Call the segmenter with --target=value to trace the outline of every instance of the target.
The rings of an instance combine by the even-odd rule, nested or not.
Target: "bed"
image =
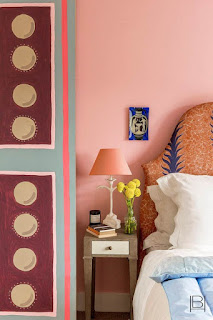
[[[145,187],[140,212],[140,226],[139,259],[141,267],[133,301],[134,320],[201,320],[213,319],[213,234],[212,230],[213,200],[213,103],[206,103],[190,109],[183,115],[175,128],[170,141],[160,156],[156,159],[144,165],[143,169],[145,174]],[[161,225],[159,210],[163,211],[168,210],[168,216],[173,214],[174,226],[167,222],[166,227],[169,231],[172,227],[172,233],[167,234],[159,228],[160,233],[157,227]],[[157,188],[167,196],[172,203],[163,206],[161,202],[157,202],[159,194]],[[164,236],[159,242],[159,234]],[[172,242],[167,246],[168,241]]]

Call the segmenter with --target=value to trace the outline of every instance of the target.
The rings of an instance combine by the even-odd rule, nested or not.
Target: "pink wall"
[[[96,186],[104,181],[102,176],[93,177],[88,175],[97,154],[100,148],[120,147],[123,151],[134,177],[142,178],[142,171],[140,165],[156,157],[167,143],[177,121],[184,111],[196,104],[213,100],[213,43],[212,39],[213,29],[213,0],[160,0],[77,0],[77,32],[76,99],[77,125],[76,129],[77,177],[77,223],[78,263],[77,267],[78,279],[78,291],[84,291],[83,276],[83,236],[88,223],[88,213],[90,209],[99,208],[104,215],[108,213],[109,207],[108,191],[96,190]],[[128,265],[126,261],[110,259],[110,263],[103,259],[97,262],[97,291],[122,292],[128,292]],[[150,138],[149,142],[128,141],[128,106],[150,106]],[[115,211],[122,220],[126,213],[124,201],[120,194],[115,195]],[[129,178],[121,178],[127,182]],[[136,210],[138,213],[138,202]]]

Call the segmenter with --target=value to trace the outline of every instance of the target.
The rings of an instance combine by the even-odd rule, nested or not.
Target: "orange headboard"
[[[156,159],[142,166],[145,174],[145,186],[140,211],[140,232],[139,259],[141,263],[145,254],[142,249],[144,239],[153,232],[155,231],[154,219],[158,216],[153,203],[147,191],[147,186],[157,184],[156,181],[160,177],[169,173],[178,172],[199,175],[213,175],[213,102],[196,106],[187,111],[181,118],[176,127],[169,143],[161,155]]]

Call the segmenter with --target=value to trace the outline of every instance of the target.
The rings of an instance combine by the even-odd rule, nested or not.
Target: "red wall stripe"
[[[70,176],[69,167],[69,115],[68,92],[68,41],[67,18],[67,0],[61,0],[62,10],[62,58],[63,80],[63,167],[64,189],[64,226],[65,234],[64,232],[65,254],[65,320],[70,320],[70,258],[70,208],[69,185],[69,180]]]

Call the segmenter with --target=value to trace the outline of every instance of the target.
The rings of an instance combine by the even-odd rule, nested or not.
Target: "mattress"
[[[167,296],[161,283],[157,283],[150,278],[161,261],[169,257],[179,256],[184,257],[192,256],[203,257],[213,256],[213,251],[205,250],[200,251],[196,250],[186,249],[173,249],[169,250],[158,250],[150,252],[145,258],[142,265],[139,277],[137,283],[133,301],[134,320],[171,320],[170,310],[168,301]]]

